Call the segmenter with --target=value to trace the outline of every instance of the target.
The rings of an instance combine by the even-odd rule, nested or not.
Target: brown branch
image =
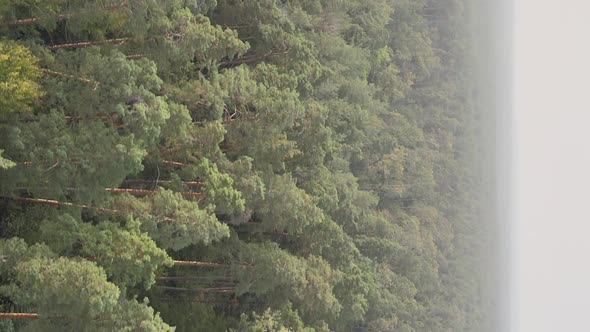
[[[260,26],[257,24],[246,24],[244,25],[223,25],[223,27],[227,29],[227,28],[231,29],[248,28],[256,28]]]
[[[126,43],[130,40],[132,39],[129,38],[117,38],[113,39],[109,39],[100,41],[84,42],[71,43],[48,46],[48,49],[53,50],[68,48],[77,48],[91,46],[109,44],[115,44],[120,45]]]
[[[71,121],[78,120],[102,120],[107,121],[118,120],[120,115],[114,114],[111,115],[104,115],[84,116],[64,116],[64,119]]]
[[[233,282],[230,277],[218,277],[214,276],[208,277],[200,276],[202,277],[188,276],[160,276],[162,277],[157,277],[156,280],[161,281],[176,281],[197,280],[208,280],[229,282]]]
[[[41,69],[42,72],[48,75],[58,76],[61,77],[73,79],[89,84],[93,84],[94,86],[93,90],[97,89],[100,83],[86,78],[74,76],[74,75],[64,73],[51,70],[47,69]]]
[[[59,315],[42,315],[35,313],[0,313],[0,319],[42,319],[40,318],[49,319],[53,319],[74,320],[81,320],[81,318],[73,316]],[[95,318],[91,320],[99,321],[104,319],[99,318]]]
[[[176,302],[176,303],[180,302],[187,303],[197,303],[210,304],[225,305],[230,304],[233,302],[231,301],[221,301],[209,300],[195,299],[194,297],[188,298],[182,297],[178,298],[176,297],[172,298],[168,297],[150,297],[150,299],[153,299],[159,302]]]
[[[154,195],[158,193],[158,191],[152,190],[139,189],[129,188],[105,188],[106,191],[112,193],[127,193],[131,194],[135,196],[145,196]],[[205,193],[199,192],[177,192],[184,196],[189,197],[203,197]]]
[[[104,115],[82,116],[65,116],[63,117],[64,119],[69,121],[82,120],[101,120],[108,121],[119,120],[120,116],[117,114],[113,114],[111,115]],[[19,119],[16,119],[16,121],[26,123],[31,123],[40,121],[40,119],[38,118],[23,118]],[[6,121],[0,121],[0,123],[5,124],[9,124],[12,122]]]
[[[207,288],[203,288],[193,289],[177,287],[165,286],[155,286],[161,289],[175,291],[189,292],[200,293],[234,293],[235,291],[235,287],[225,287]]]
[[[179,266],[200,267],[226,267],[237,266],[243,268],[248,268],[252,267],[251,265],[243,264],[228,264],[211,262],[197,261],[192,261],[176,260],[172,262],[174,266]]]
[[[244,56],[240,58],[228,61],[222,62],[219,65],[220,68],[227,68],[237,66],[243,64],[255,62],[259,60],[263,60],[270,57],[278,56],[288,54],[290,50],[288,49],[283,51],[271,52],[261,56],[255,55],[250,55]]]
[[[129,54],[131,55],[127,55],[126,58],[131,59],[140,59],[146,56],[143,54]]]
[[[101,212],[105,212],[110,213],[121,215],[134,214],[132,213],[128,213],[119,210],[106,208],[89,206],[90,205],[76,203],[59,201],[57,200],[36,198],[18,197],[10,197],[17,201],[25,202],[30,203],[43,204],[55,206],[62,206],[83,208]],[[163,222],[174,222],[175,220],[169,217],[163,217]],[[143,216],[151,216],[148,214],[144,214]]]
[[[154,190],[131,188],[110,188],[108,187],[104,190],[110,193],[127,193],[136,196],[149,196],[154,195],[158,193],[158,191]],[[205,196],[204,192],[192,191],[176,192],[179,193],[187,198],[193,198],[197,197],[201,198]],[[157,181],[138,180],[124,180],[124,182],[139,183],[145,184],[147,183],[151,183],[155,184]],[[203,182],[193,181],[180,182],[188,186],[202,186]],[[56,167],[60,164],[60,160],[57,160],[48,170],[52,169]],[[17,164],[24,165],[29,165],[33,164],[32,160]],[[158,181],[157,183],[168,184],[172,183],[172,181]],[[65,188],[69,191],[78,191],[80,188]],[[17,189],[23,191],[28,191],[28,188],[22,187]]]
[[[231,265],[220,263],[209,262],[199,261],[184,261],[176,260],[173,262],[175,267],[176,266],[181,266],[202,267],[228,267]]]
[[[105,191],[111,193],[126,193],[130,194],[134,196],[150,196],[155,195],[159,192],[155,190],[138,189],[134,188],[105,188]],[[206,195],[202,192],[195,192],[190,191],[186,192],[174,192],[179,193],[186,198],[202,198]],[[72,192],[79,191],[79,188],[67,188],[65,189]],[[22,187],[17,189],[28,193],[29,188]],[[58,166],[59,164],[59,159],[55,164],[50,167],[47,171]],[[86,208],[90,208],[91,207],[82,206]],[[63,203],[69,203],[67,202],[60,202]]]
[[[188,164],[180,162],[167,160],[164,160],[162,161],[164,165],[180,167],[188,166]]]
[[[65,202],[56,200],[48,199],[35,198],[19,197],[12,198],[17,201],[32,203],[43,204],[55,206],[61,206],[76,207],[90,209],[103,212],[108,212],[118,214],[122,214],[123,212],[118,210],[98,207],[94,207],[84,204],[75,203],[69,202]]]
[[[235,115],[231,114],[233,115],[226,117],[224,117],[221,121],[223,124],[227,124],[235,122],[248,121],[255,121],[259,120],[258,114],[252,115],[240,116],[239,118],[235,118]],[[201,121],[194,121],[193,120],[192,125],[205,125],[209,123],[211,123],[215,121],[219,121],[221,120],[203,120]]]
[[[40,18],[28,18],[24,19],[21,19],[6,23],[2,24],[4,25],[13,26],[23,26],[32,25],[38,23],[40,20]],[[56,16],[55,17],[56,21],[61,21],[66,19],[70,17],[72,14],[61,14]]]
[[[146,185],[159,184],[168,184],[168,185],[173,183],[173,181],[169,180],[157,180],[131,179],[127,179],[122,182],[128,184],[142,184]],[[187,186],[192,186],[197,187],[202,186],[204,182],[200,181],[181,181],[180,184]]]
[[[41,165],[53,165],[58,162],[61,164],[80,164],[80,161],[77,159],[67,159],[69,160],[62,161],[58,160],[54,161],[49,160],[39,161],[38,162],[30,161],[17,162],[17,165],[31,166],[36,164]]]
[[[128,193],[135,196],[145,196],[152,195],[156,193],[156,191],[150,190],[127,188],[105,188],[105,191],[112,193]]]
[[[40,318],[40,315],[36,313],[0,313],[0,319],[36,319]]]

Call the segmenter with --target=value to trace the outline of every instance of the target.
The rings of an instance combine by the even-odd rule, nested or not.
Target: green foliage
[[[203,185],[203,193],[205,196],[207,204],[218,213],[235,214],[244,212],[245,206],[245,202],[240,192],[233,188],[234,181],[228,173],[220,173],[216,165],[210,163],[208,159],[203,159],[196,173],[198,178],[207,179]]]
[[[331,315],[336,315],[340,309],[340,305],[332,292],[331,284],[340,278],[340,273],[332,269],[328,263],[320,257],[312,256],[305,258],[294,256],[283,250],[273,243],[265,243],[261,244],[250,244],[241,246],[236,258],[242,265],[246,264],[252,268],[234,267],[233,272],[238,283],[235,291],[239,295],[247,293],[269,298],[273,302],[278,301],[282,303],[290,301],[308,318],[319,321]]]
[[[169,326],[162,322],[158,315],[154,315],[153,310],[144,303],[122,298],[119,289],[107,280],[105,272],[93,263],[83,260],[69,259],[65,257],[51,258],[51,252],[46,250],[43,255],[38,251],[43,248],[35,247],[27,248],[23,241],[13,239],[2,243],[1,253],[15,263],[12,267],[12,283],[0,286],[0,294],[8,298],[18,307],[30,310],[40,315],[40,319],[30,322],[22,328],[26,331],[33,331],[41,329],[48,331],[72,331],[89,330],[104,331],[113,330],[129,331],[136,329],[151,331],[174,331]]]
[[[107,221],[94,225],[78,222],[69,215],[64,215],[55,220],[44,220],[40,226],[41,238],[51,245],[53,250],[62,254],[71,255],[78,255],[91,258],[106,271],[109,280],[121,288],[130,287],[140,284],[145,288],[150,288],[155,282],[155,272],[159,267],[173,264],[164,250],[160,249],[152,239],[147,234],[139,232],[139,223],[132,219],[123,227],[117,224]]]
[[[179,250],[189,245],[201,243],[208,244],[223,238],[229,236],[229,230],[227,226],[219,222],[215,216],[206,210],[200,209],[197,203],[184,199],[182,195],[171,191],[162,189],[152,196],[145,200],[143,210],[136,211],[141,217],[141,229],[146,232],[157,242],[159,246],[166,249]]]
[[[315,328],[305,327],[304,323],[298,315],[297,311],[293,311],[289,306],[285,306],[279,311],[271,311],[269,308],[260,315],[253,312],[251,318],[244,314],[241,315],[239,327],[236,329],[230,329],[230,331],[259,332],[269,331],[286,332],[290,331],[297,332],[313,332],[328,331],[326,327]]]
[[[16,165],[14,162],[8,159],[3,158],[2,155],[3,150],[0,150],[0,168],[5,169],[13,167]]]
[[[298,188],[290,177],[284,175],[282,176],[274,176],[269,181],[266,187],[265,199],[263,204],[258,210],[262,221],[258,228],[286,231],[290,234],[300,234],[305,227],[324,222],[324,217],[322,211],[314,205],[313,197],[308,195],[302,190]]]
[[[42,95],[42,91],[39,85],[38,80],[40,76],[40,71],[37,65],[38,59],[32,55],[30,51],[22,45],[16,42],[8,40],[0,39],[0,114],[11,112],[19,112],[29,110],[31,103]]]
[[[234,318],[216,314],[213,307],[205,303],[198,303],[192,298],[182,298],[178,297],[172,301],[159,301],[158,307],[162,316],[163,320],[176,327],[176,332],[199,332],[222,331],[227,331],[229,327],[234,325]],[[198,324],[193,323],[198,320]]]
[[[173,329],[161,319],[178,326],[178,331],[475,331],[481,319],[479,256],[478,204],[477,145],[472,142],[477,112],[470,99],[468,1],[304,0],[133,0],[117,2],[70,0],[1,2],[0,12],[0,312],[36,312],[40,319],[0,322],[0,329],[32,331],[165,331]]]

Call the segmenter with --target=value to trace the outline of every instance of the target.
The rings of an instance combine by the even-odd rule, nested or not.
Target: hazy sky
[[[515,0],[516,7],[515,64],[516,93],[515,98],[515,165],[514,182],[516,189],[515,201],[517,226],[514,236],[515,259],[514,296],[517,321],[513,324],[515,332],[590,332],[590,68],[590,0]]]

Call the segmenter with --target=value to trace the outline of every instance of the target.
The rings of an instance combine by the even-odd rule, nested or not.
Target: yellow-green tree
[[[41,74],[38,64],[38,59],[24,46],[14,41],[0,39],[0,113],[25,111],[29,109],[32,102],[42,95],[42,91],[37,81]]]

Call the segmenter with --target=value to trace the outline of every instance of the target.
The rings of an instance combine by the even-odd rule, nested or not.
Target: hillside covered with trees
[[[328,331],[373,332],[483,331],[484,309],[480,268],[482,229],[479,225],[480,184],[478,152],[478,111],[473,102],[468,0],[0,0],[0,330],[5,331]]]

